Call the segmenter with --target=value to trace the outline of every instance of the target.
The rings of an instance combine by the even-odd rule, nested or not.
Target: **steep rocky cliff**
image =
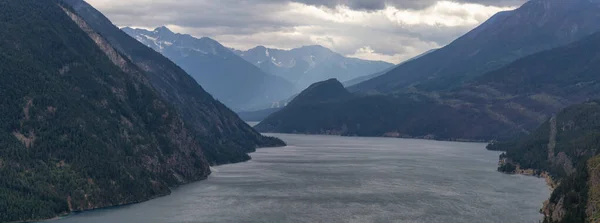
[[[582,104],[569,107],[550,119],[537,130],[530,135],[518,141],[491,144],[490,148],[507,151],[501,157],[499,171],[510,173],[517,173],[521,169],[529,169],[533,170],[532,174],[539,175],[548,172],[554,181],[558,184],[542,210],[546,218],[544,222],[596,222],[598,218],[598,207],[600,184],[599,178],[600,172],[598,165],[600,149],[600,101],[596,100]]]
[[[134,39],[114,25],[101,13],[82,0],[60,0],[72,7],[75,11],[92,29],[103,37],[121,54],[142,70],[142,74],[148,79],[159,95],[174,106],[181,114],[185,122],[201,136],[200,142],[204,147],[204,151],[210,164],[223,164],[248,160],[250,157],[246,154],[254,151],[258,147],[285,145],[282,141],[269,137],[264,137],[244,122],[233,112],[206,92],[196,81],[178,66],[157,52]]]

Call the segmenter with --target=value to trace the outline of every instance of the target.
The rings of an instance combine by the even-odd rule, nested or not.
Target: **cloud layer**
[[[261,44],[268,47],[287,49],[307,45],[320,44],[344,55],[375,60],[382,60],[397,63],[431,49],[443,46],[481,23],[499,11],[510,10],[521,5],[526,0],[469,0],[449,1],[427,0],[240,0],[127,0],[86,0],[108,16],[116,25],[149,28],[165,25],[178,32],[214,38],[227,46],[245,50]]]

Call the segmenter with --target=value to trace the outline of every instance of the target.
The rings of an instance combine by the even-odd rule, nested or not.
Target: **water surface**
[[[146,222],[150,223],[207,222],[406,222],[410,223],[425,222],[495,222],[509,223],[538,222],[543,217],[538,213],[543,203],[551,194],[543,179],[516,175],[505,175],[495,171],[499,153],[486,151],[484,144],[427,141],[423,140],[375,138],[354,138],[330,136],[276,135],[288,143],[289,147],[261,149],[252,155],[253,160],[245,163],[215,167],[209,179],[177,188],[171,195],[139,204],[78,214],[52,222],[61,223],[89,223]]]

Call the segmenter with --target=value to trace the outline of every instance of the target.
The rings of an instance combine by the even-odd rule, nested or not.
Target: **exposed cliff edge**
[[[259,147],[281,146],[286,144],[275,138],[263,136],[243,121],[232,111],[205,91],[195,80],[177,65],[159,53],[136,40],[118,28],[107,18],[101,13],[83,0],[59,0],[72,8],[76,14],[82,18],[89,26],[95,32],[104,38],[116,51],[142,70],[142,74],[148,79],[159,95],[174,106],[182,116],[186,124],[197,132],[201,138],[200,142],[203,146],[205,155],[210,163],[216,165],[245,161],[249,159],[248,153],[253,152]]]
[[[544,222],[595,222],[599,219],[600,185],[600,170],[597,165],[600,161],[600,99],[567,108],[554,116],[533,133],[517,141],[491,144],[488,148],[507,151],[500,156],[500,164],[498,170],[502,172],[524,174],[547,177],[551,177],[554,181],[553,185],[555,188],[550,198],[544,205],[542,212],[545,216]],[[526,168],[530,171],[522,171]]]

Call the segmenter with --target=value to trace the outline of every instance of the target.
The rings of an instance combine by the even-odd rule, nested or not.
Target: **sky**
[[[523,4],[526,0],[333,0],[150,0],[85,0],[101,11],[119,27],[129,26],[138,28],[153,29],[160,26],[166,26],[176,32],[188,34],[198,37],[209,37],[215,39],[228,47],[245,50],[261,45],[272,48],[289,49],[307,45],[322,45],[346,56],[372,60],[381,60],[393,63],[399,63],[429,50],[442,47],[480,24],[499,11],[511,10]]]

